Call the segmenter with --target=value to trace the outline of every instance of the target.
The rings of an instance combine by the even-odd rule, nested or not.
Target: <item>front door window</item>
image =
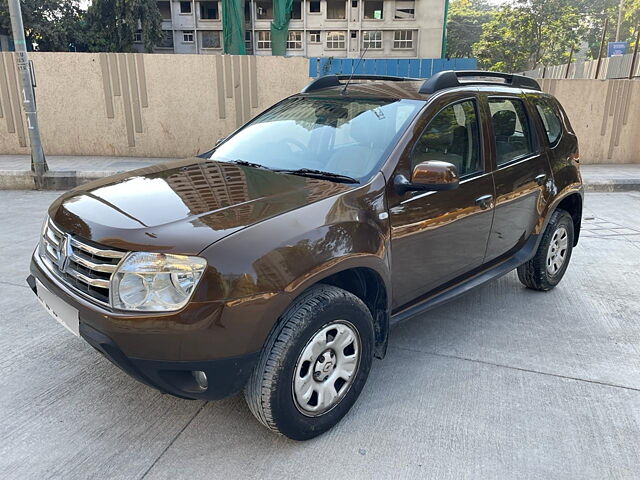
[[[447,106],[436,115],[424,131],[417,143],[412,155],[412,168],[419,163],[431,160],[446,161],[456,166],[461,177],[481,172],[483,167],[481,163],[478,120],[474,101],[469,100]]]

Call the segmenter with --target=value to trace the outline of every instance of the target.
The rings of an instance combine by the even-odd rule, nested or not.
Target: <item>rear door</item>
[[[453,190],[432,192],[409,192],[398,195],[393,186],[393,181],[389,182],[388,198],[391,227],[393,306],[400,307],[480,265],[484,257],[492,221],[494,192],[492,174],[485,157],[486,145],[483,141],[479,103],[474,91],[442,96],[432,104],[421,120],[411,143],[401,158],[393,175],[400,174],[410,178],[413,167],[422,161],[439,160],[455,164],[461,177],[459,187]]]
[[[523,246],[540,220],[550,196],[549,190],[553,187],[553,180],[546,153],[540,138],[540,133],[532,115],[531,107],[524,95],[504,94],[481,94],[481,100],[485,113],[489,119],[490,137],[492,141],[492,150],[493,174],[496,192],[494,219],[485,257],[485,262],[514,253]]]

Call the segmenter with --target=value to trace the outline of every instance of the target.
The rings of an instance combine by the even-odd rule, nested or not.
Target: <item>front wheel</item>
[[[550,220],[545,230],[535,255],[531,260],[518,267],[517,272],[519,279],[526,287],[537,290],[544,291],[552,289],[560,282],[566,271],[571,257],[574,240],[574,226],[572,217],[564,210],[558,209],[553,212]]]
[[[273,431],[295,440],[307,440],[323,433],[338,423],[356,401],[366,381],[372,363],[374,344],[374,333],[372,316],[365,304],[356,296],[339,288],[326,285],[317,285],[301,296],[289,309],[282,318],[279,326],[268,339],[261,357],[245,389],[245,398],[250,409],[259,421]]]

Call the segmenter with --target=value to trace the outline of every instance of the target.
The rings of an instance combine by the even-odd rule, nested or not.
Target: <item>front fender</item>
[[[369,184],[320,201],[256,224],[223,239],[206,249],[202,254],[217,277],[216,288],[211,292],[223,306],[222,314],[214,328],[234,346],[234,356],[260,350],[273,327],[295,298],[312,285],[333,274],[350,268],[366,268],[376,271],[389,289],[389,224],[385,215],[384,190],[384,177],[380,175]]]

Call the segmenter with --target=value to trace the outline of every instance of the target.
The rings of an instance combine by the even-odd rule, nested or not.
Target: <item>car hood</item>
[[[56,225],[64,231],[100,244],[128,250],[144,250],[171,253],[197,254],[212,243],[245,227],[353,188],[353,186],[317,179],[278,173],[256,168],[198,158],[192,158],[120,174],[80,186],[61,196],[49,209],[49,214]]]

